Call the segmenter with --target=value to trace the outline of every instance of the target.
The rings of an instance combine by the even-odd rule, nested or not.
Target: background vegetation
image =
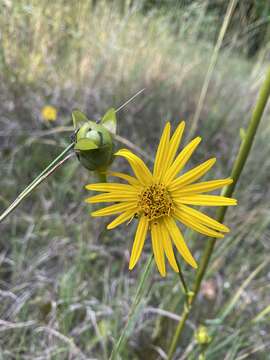
[[[0,4],[0,106],[1,189],[0,206],[2,210],[69,142],[70,132],[65,128],[71,125],[70,113],[75,107],[85,111],[90,118],[97,119],[111,106],[117,107],[143,87],[146,91],[119,113],[119,134],[134,142],[152,158],[164,121],[170,118],[174,125],[183,117],[191,125],[210,60],[228,4],[226,0],[204,1],[157,0],[103,1],[2,0]],[[1,225],[0,284],[0,359],[107,359],[126,321],[141,270],[150,252],[150,241],[135,271],[129,272],[127,268],[129,253],[136,223],[112,232],[103,232],[106,221],[89,218],[90,207],[82,202],[87,194],[83,187],[93,180],[90,173],[81,168],[74,157]],[[192,317],[178,350],[177,359],[197,359],[201,350],[194,340],[194,330],[201,324],[206,324],[213,339],[206,351],[207,359],[267,359],[269,350],[269,309],[262,313],[269,304],[269,236],[270,127],[268,111],[260,128],[254,148],[237,190],[238,208],[229,210],[226,222],[232,230],[218,245]],[[269,59],[269,33],[270,7],[268,1],[238,1],[220,51],[200,118],[197,133],[202,135],[204,140],[193,160],[197,163],[214,155],[219,159],[211,177],[228,177],[235,153],[241,141],[240,130],[245,128]],[[122,354],[122,359],[163,359],[170,342],[182,301],[178,278],[171,271],[165,280],[154,270],[127,346]],[[186,230],[185,237],[198,260],[206,239]],[[47,124],[40,115],[43,105],[54,105],[58,111],[58,120]],[[191,281],[195,274],[183,264],[185,276]],[[117,161],[114,167],[124,169],[125,164]]]

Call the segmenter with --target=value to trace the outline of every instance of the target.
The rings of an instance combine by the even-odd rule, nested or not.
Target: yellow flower
[[[47,121],[55,121],[57,117],[57,109],[55,107],[48,105],[43,107],[41,113],[43,118]]]
[[[222,238],[229,228],[188,205],[196,205],[223,206],[236,205],[236,200],[220,196],[202,194],[232,183],[232,179],[228,178],[197,183],[193,183],[203,176],[215,163],[215,158],[210,159],[177,177],[201,141],[200,137],[195,138],[176,156],[177,150],[184,131],[185,123],[181,122],[170,139],[170,123],[168,122],[165,127],[158,147],[152,174],[141,159],[127,149],[121,149],[115,155],[124,157],[129,163],[136,177],[125,174],[112,172],[110,174],[127,181],[127,184],[119,183],[102,183],[86,185],[86,189],[91,190],[105,192],[104,194],[96,195],[85,200],[89,203],[110,202],[117,202],[115,204],[93,212],[91,216],[107,216],[120,213],[106,228],[112,229],[125,222],[129,222],[134,217],[138,218],[138,225],[132,249],[129,266],[130,270],[134,268],[140,256],[148,231],[151,233],[153,251],[158,270],[162,276],[166,276],[165,259],[164,252],[174,271],[179,272],[174,253],[173,244],[187,263],[197,269],[197,264],[186,244],[177,223],[178,221],[190,228],[202,234],[212,237]]]

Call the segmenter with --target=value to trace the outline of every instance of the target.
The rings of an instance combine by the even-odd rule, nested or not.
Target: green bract
[[[75,132],[75,144],[74,148],[77,154],[79,160],[84,167],[91,171],[104,172],[113,161],[113,156],[114,148],[112,139],[112,135],[116,133],[116,118],[114,109],[109,109],[102,119],[100,123],[97,123],[88,119],[85,114],[77,110],[73,111],[72,115]]]

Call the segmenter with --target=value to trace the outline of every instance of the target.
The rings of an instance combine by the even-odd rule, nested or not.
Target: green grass
[[[73,108],[79,108],[96,120],[111,106],[117,107],[144,86],[146,91],[119,113],[119,134],[128,138],[153,156],[162,126],[169,117],[175,126],[179,119],[185,119],[190,127],[214,45],[199,39],[199,17],[192,17],[174,37],[165,18],[151,13],[144,17],[135,9],[123,16],[119,15],[117,6],[102,2],[93,12],[90,1],[66,2],[30,1],[1,4],[0,21],[1,34],[0,81],[1,190],[0,205],[2,210],[69,142],[69,132],[57,132],[63,126],[71,125],[70,113]],[[94,179],[74,158],[37,190],[1,225],[0,290],[0,359],[107,359],[126,321],[128,312],[134,298],[140,273],[152,249],[148,240],[138,267],[132,272],[128,272],[128,258],[136,224],[109,232],[103,232],[107,219],[91,219],[88,214],[92,208],[83,202],[87,194],[83,187]],[[203,289],[178,350],[178,358],[185,353],[187,359],[197,359],[200,349],[193,339],[193,333],[199,324],[206,323],[213,340],[207,349],[207,359],[267,359],[269,344],[269,313],[258,322],[249,322],[269,305],[269,284],[267,265],[243,288],[224,320],[222,316],[239,289],[258,266],[268,259],[270,214],[269,208],[270,132],[268,111],[261,126],[253,149],[236,192],[240,206],[229,210],[226,222],[231,228],[231,233],[218,243]],[[264,73],[264,48],[258,59],[249,61],[240,56],[231,42],[222,52],[212,78],[199,123],[198,132],[204,139],[193,160],[195,164],[214,155],[219,159],[210,176],[216,178],[229,175],[234,156],[240,143],[239,128],[245,128]],[[128,345],[122,354],[122,359],[158,359],[168,347],[183,300],[177,276],[170,272],[164,281],[154,269]],[[57,107],[60,116],[55,124],[45,124],[40,115],[41,108],[49,103]],[[186,230],[187,242],[198,260],[206,239]],[[193,271],[183,265],[185,276],[189,282],[195,277]],[[214,290],[213,298],[206,294],[206,285]],[[115,161],[114,168],[126,169],[123,163]],[[187,24],[194,32],[184,31]]]

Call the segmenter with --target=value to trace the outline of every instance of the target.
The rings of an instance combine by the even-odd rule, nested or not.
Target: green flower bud
[[[202,345],[206,345],[210,343],[211,342],[211,338],[208,333],[208,331],[206,327],[202,325],[200,325],[196,331],[195,334],[195,338],[198,344]]]
[[[91,171],[96,171],[99,173],[104,173],[113,160],[114,147],[112,137],[116,130],[116,118],[114,109],[108,110],[99,124],[89,120],[82,112],[75,110],[72,115],[75,132],[75,144],[74,148],[77,154],[79,160],[84,167]]]
[[[113,144],[111,135],[107,129],[103,126],[96,123],[92,121],[87,121],[78,131],[76,135],[75,142],[75,150],[78,156],[79,161],[81,162],[84,167],[91,171],[97,171],[101,172],[107,169],[108,166],[112,163],[113,159]]]

